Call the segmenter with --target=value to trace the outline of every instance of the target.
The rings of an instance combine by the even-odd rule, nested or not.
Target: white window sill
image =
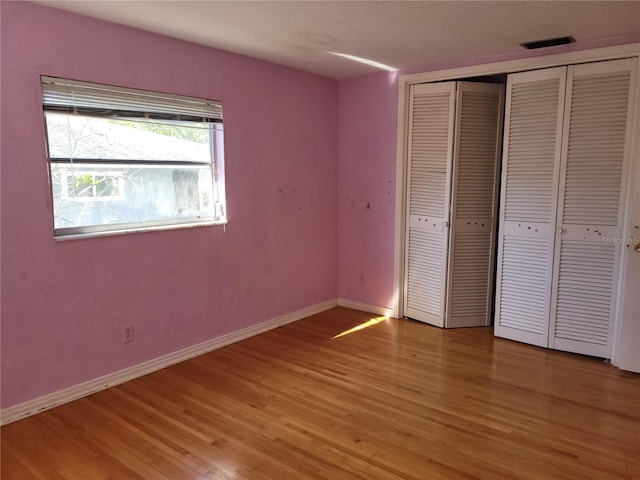
[[[182,229],[204,227],[227,224],[227,219],[210,221],[177,224],[144,226],[115,230],[102,231],[59,235],[54,236],[56,242],[62,241],[86,239],[91,238],[111,236],[135,234],[156,231]]]

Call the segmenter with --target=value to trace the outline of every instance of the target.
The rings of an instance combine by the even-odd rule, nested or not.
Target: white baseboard
[[[378,315],[384,316],[388,318],[392,316],[393,310],[392,308],[382,307],[349,300],[345,299],[338,298],[337,301],[338,306],[340,306]]]
[[[329,300],[234,332],[233,332],[181,350],[151,360],[53,393],[0,410],[0,424],[4,425],[89,395],[167,367],[225,346],[296,321],[332,308],[337,305],[337,300]]]

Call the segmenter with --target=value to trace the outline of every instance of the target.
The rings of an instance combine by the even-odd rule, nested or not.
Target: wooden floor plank
[[[391,480],[538,479],[640,479],[640,376],[618,370],[602,360],[537,348],[493,337],[490,328],[442,330],[407,320],[384,319],[350,309],[336,308],[6,426],[1,431],[1,471],[3,480],[142,480],[387,479]],[[370,326],[337,336],[363,324]]]

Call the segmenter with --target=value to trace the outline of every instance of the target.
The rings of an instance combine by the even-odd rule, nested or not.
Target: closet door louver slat
[[[438,315],[443,307],[443,299],[441,289],[441,255],[444,248],[442,234],[426,232],[416,229],[412,229],[409,233],[409,243],[411,247],[408,256],[408,297],[410,301],[408,305],[412,310]]]
[[[567,134],[563,147],[558,211],[555,268],[553,273],[554,293],[551,314],[551,332],[550,344],[552,348],[608,358],[611,352],[611,328],[614,313],[619,242],[613,240],[622,236],[622,185],[631,75],[631,60],[621,60],[569,67],[565,130]]]
[[[550,303],[550,273],[553,269],[554,230],[563,120],[566,67],[509,75],[507,87],[507,106],[505,125],[502,183],[502,208],[498,244],[495,332],[498,336],[547,347]]]
[[[452,258],[452,266],[450,278],[451,288],[449,292],[450,301],[447,317],[447,327],[476,326],[487,325],[490,320],[488,310],[491,306],[491,257],[489,249],[491,245],[491,231],[485,232],[473,232],[457,233],[451,247],[455,254]]]
[[[502,331],[514,330],[513,335],[523,332],[521,336],[533,336],[537,339],[545,337],[548,326],[547,318],[548,314],[548,268],[550,253],[549,242],[543,238],[529,238],[522,236],[505,236],[501,245],[502,263],[503,267],[498,284],[498,301],[499,326]],[[539,340],[539,344],[545,343]]]
[[[502,110],[502,86],[493,84],[458,82],[452,189],[452,223],[450,237],[449,270],[447,293],[446,327],[486,326],[490,324],[493,292],[493,282],[497,184],[497,166],[499,154],[498,142]]]
[[[455,98],[455,84],[418,85],[411,87],[410,106],[408,164],[408,183],[409,189],[407,212],[407,230],[405,250],[405,315],[409,317],[439,326],[444,326],[444,312],[449,229],[447,225],[449,214],[450,180],[451,173],[450,160],[452,151]]]

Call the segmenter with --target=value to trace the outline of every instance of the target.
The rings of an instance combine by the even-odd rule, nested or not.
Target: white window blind
[[[222,109],[221,102],[171,94],[162,94],[140,90],[70,80],[51,77],[42,77],[43,102],[45,110],[72,112],[88,115],[112,116],[117,117],[142,116],[148,118],[166,119],[186,121],[209,122],[222,123]]]

